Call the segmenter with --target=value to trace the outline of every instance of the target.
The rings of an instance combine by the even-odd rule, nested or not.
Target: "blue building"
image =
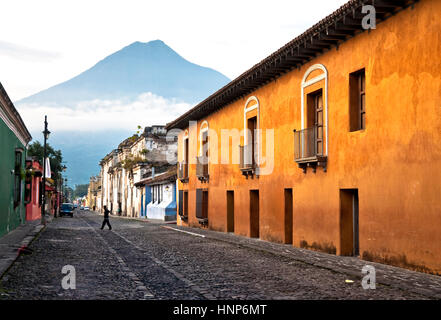
[[[144,218],[161,220],[166,221],[172,221],[176,220],[177,205],[176,202],[176,180],[177,178],[175,166],[170,170],[139,181],[136,185],[137,187],[142,189],[140,216]]]

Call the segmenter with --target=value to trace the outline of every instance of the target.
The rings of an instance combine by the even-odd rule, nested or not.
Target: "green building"
[[[0,237],[14,229],[21,224],[25,222],[26,209],[24,201],[24,172],[27,148],[31,138],[30,134],[6,92],[0,82]]]

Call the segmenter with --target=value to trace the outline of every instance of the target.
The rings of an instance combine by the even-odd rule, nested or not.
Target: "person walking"
[[[104,206],[104,220],[102,224],[101,230],[103,230],[104,226],[107,224],[109,228],[110,231],[112,228],[109,221],[109,215],[110,211],[107,208],[107,206]]]

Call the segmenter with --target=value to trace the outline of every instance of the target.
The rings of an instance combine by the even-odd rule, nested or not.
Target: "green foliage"
[[[63,187],[64,193],[64,197],[66,200],[66,202],[71,202],[72,198],[71,200],[73,193],[74,195],[74,191],[73,189],[69,187],[65,187],[64,189]]]
[[[62,170],[62,163],[63,159],[61,150],[56,150],[52,148],[48,143],[46,146],[46,154],[50,160],[50,164],[52,172],[54,172],[56,181],[60,178],[60,174]],[[43,167],[43,159],[44,147],[39,141],[35,141],[29,146],[27,154],[30,157],[35,157],[40,163]]]
[[[128,139],[130,143],[134,143],[138,139],[142,132],[142,128],[139,124],[137,127],[137,131],[130,137]]]
[[[76,198],[82,197],[86,195],[88,190],[89,184],[80,184],[75,186],[75,190],[73,190],[73,197]]]
[[[25,169],[21,169],[20,172],[20,178],[23,180],[25,180],[26,176],[26,170]]]
[[[128,158],[122,161],[122,164],[123,168],[129,171],[132,171],[135,166],[139,163],[144,162],[144,159],[138,156],[134,157],[133,156],[129,156]]]
[[[131,143],[137,142],[135,141],[140,137],[136,134],[134,134],[134,135],[128,138]]]

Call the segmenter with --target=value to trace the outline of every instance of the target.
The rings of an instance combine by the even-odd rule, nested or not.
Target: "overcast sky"
[[[346,0],[274,0],[270,1],[248,0],[223,1],[181,0],[142,1],[134,0],[71,0],[32,0],[28,1],[4,1],[1,6],[2,16],[0,20],[0,79],[13,102],[75,76],[110,54],[135,41],[147,42],[158,39],[162,40],[186,59],[194,63],[215,69],[233,79],[276,50],[346,2]]]

